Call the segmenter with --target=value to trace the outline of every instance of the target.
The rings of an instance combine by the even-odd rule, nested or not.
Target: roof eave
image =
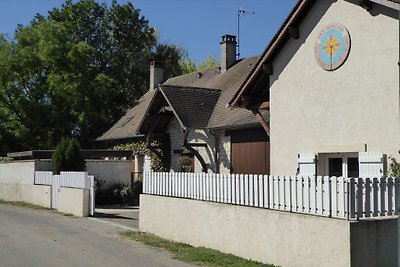
[[[400,3],[395,2],[386,0],[368,0],[375,3],[380,4],[387,7],[392,8],[396,10],[400,11]]]
[[[186,126],[185,126],[180,118],[177,113],[167,96],[163,90],[162,86],[159,86],[159,89],[162,94],[164,98],[167,102],[170,107],[171,107],[172,111],[179,123],[182,129],[186,130]]]
[[[135,139],[140,138],[142,138],[146,136],[142,134],[136,134],[132,136],[121,137],[109,138],[104,138],[102,139],[98,138],[93,141],[97,142],[111,142],[121,140]]]

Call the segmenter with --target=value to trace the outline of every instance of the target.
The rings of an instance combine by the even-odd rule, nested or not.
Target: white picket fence
[[[215,174],[197,173],[171,173],[145,172],[143,182],[143,193],[164,196],[183,198],[263,208],[292,212],[310,214],[350,220],[354,219],[398,215],[400,207],[399,202],[400,179],[390,178],[359,178],[325,177],[278,176],[258,175]]]
[[[86,172],[60,172],[60,175],[55,175],[50,171],[35,171],[34,185],[47,185],[52,186],[52,203],[51,207],[55,209],[57,208],[58,191],[59,192],[61,187],[75,188],[82,189],[89,189],[90,205],[90,215],[94,215],[95,207],[94,179],[94,176],[90,175]]]

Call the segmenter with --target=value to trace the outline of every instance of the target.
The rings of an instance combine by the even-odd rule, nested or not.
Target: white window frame
[[[357,152],[352,152],[348,153],[324,153],[325,159],[325,174],[328,175],[329,175],[329,159],[332,158],[342,158],[342,176],[347,178],[348,176],[348,158],[359,158],[359,156]]]

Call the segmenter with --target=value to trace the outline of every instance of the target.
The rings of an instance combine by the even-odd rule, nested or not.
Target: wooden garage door
[[[232,169],[232,173],[251,174],[270,174],[270,145],[269,138],[263,129],[253,129],[249,130],[234,131],[230,133],[231,137],[231,151]]]

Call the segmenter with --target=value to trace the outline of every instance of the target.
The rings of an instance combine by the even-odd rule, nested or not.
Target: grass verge
[[[193,247],[186,244],[173,242],[165,239],[160,238],[154,235],[145,233],[129,231],[120,233],[121,236],[126,237],[132,240],[137,241],[149,246],[165,249],[173,254],[173,258],[185,262],[202,266],[223,266],[235,267],[246,266],[257,266],[272,267],[276,265],[270,265],[244,259],[236,256],[211,249],[202,247]]]
[[[55,210],[41,206],[36,205],[20,201],[5,201],[0,199],[0,204],[7,205],[15,206],[20,207],[33,209],[38,210],[46,210],[65,216],[69,216],[73,217],[73,215],[69,213],[65,213]]]

